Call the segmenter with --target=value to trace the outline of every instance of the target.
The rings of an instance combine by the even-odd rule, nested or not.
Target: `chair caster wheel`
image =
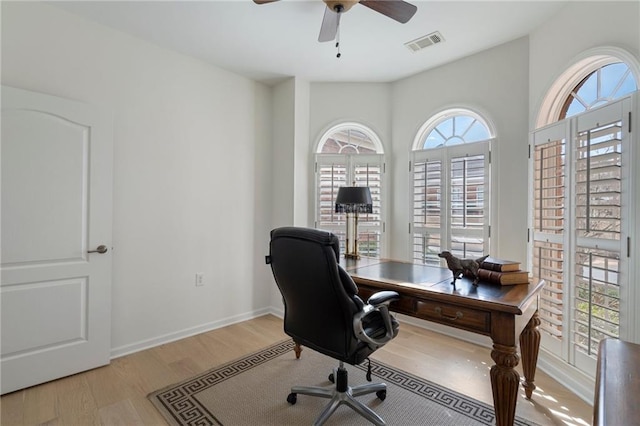
[[[297,400],[297,394],[295,393],[290,393],[287,397],[287,402],[292,405],[296,404]]]
[[[381,390],[376,392],[376,396],[382,401],[384,401],[386,398],[386,390]]]
[[[335,383],[335,380],[334,375],[332,372],[330,375],[329,373],[328,379],[331,383]]]

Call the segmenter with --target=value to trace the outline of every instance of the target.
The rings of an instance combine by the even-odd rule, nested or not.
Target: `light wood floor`
[[[162,425],[167,424],[145,397],[148,393],[286,338],[282,330],[282,320],[274,316],[269,315],[212,331],[113,360],[110,365],[6,395],[0,399],[1,426],[22,425]],[[488,349],[403,323],[399,336],[374,354],[374,358],[491,404],[492,400],[489,379],[489,369],[492,363]],[[538,371],[536,375],[537,388],[532,402],[525,400],[522,391],[518,403],[518,415],[544,425],[590,425],[592,408],[543,372]]]

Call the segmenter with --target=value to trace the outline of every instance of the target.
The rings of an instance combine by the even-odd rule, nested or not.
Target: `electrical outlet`
[[[204,277],[203,273],[196,273],[195,276],[195,285],[198,286],[203,286],[204,284]]]

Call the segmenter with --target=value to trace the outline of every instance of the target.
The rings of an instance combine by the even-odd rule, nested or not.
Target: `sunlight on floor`
[[[543,388],[537,387],[532,396],[532,400],[527,401],[539,411],[546,411],[548,416],[558,420],[563,424],[569,426],[589,426],[591,425],[590,421],[587,421],[582,418],[572,416],[568,407],[561,405],[556,398],[548,394],[547,395]],[[545,400],[545,406],[542,406],[539,402],[535,402],[536,398],[538,401]],[[524,391],[520,394],[524,397]]]

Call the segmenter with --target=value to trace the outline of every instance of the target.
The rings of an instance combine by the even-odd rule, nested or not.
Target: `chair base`
[[[345,404],[372,423],[380,426],[385,424],[384,420],[370,408],[354,398],[375,392],[379,399],[384,400],[386,396],[386,391],[387,387],[385,383],[378,383],[368,384],[352,387],[348,385],[347,371],[341,362],[339,367],[333,375],[336,379],[336,384],[328,387],[295,386],[291,388],[291,393],[287,399],[288,403],[295,404],[297,399],[296,395],[300,394],[331,399],[315,421],[314,425],[320,425],[324,424],[340,405]]]

